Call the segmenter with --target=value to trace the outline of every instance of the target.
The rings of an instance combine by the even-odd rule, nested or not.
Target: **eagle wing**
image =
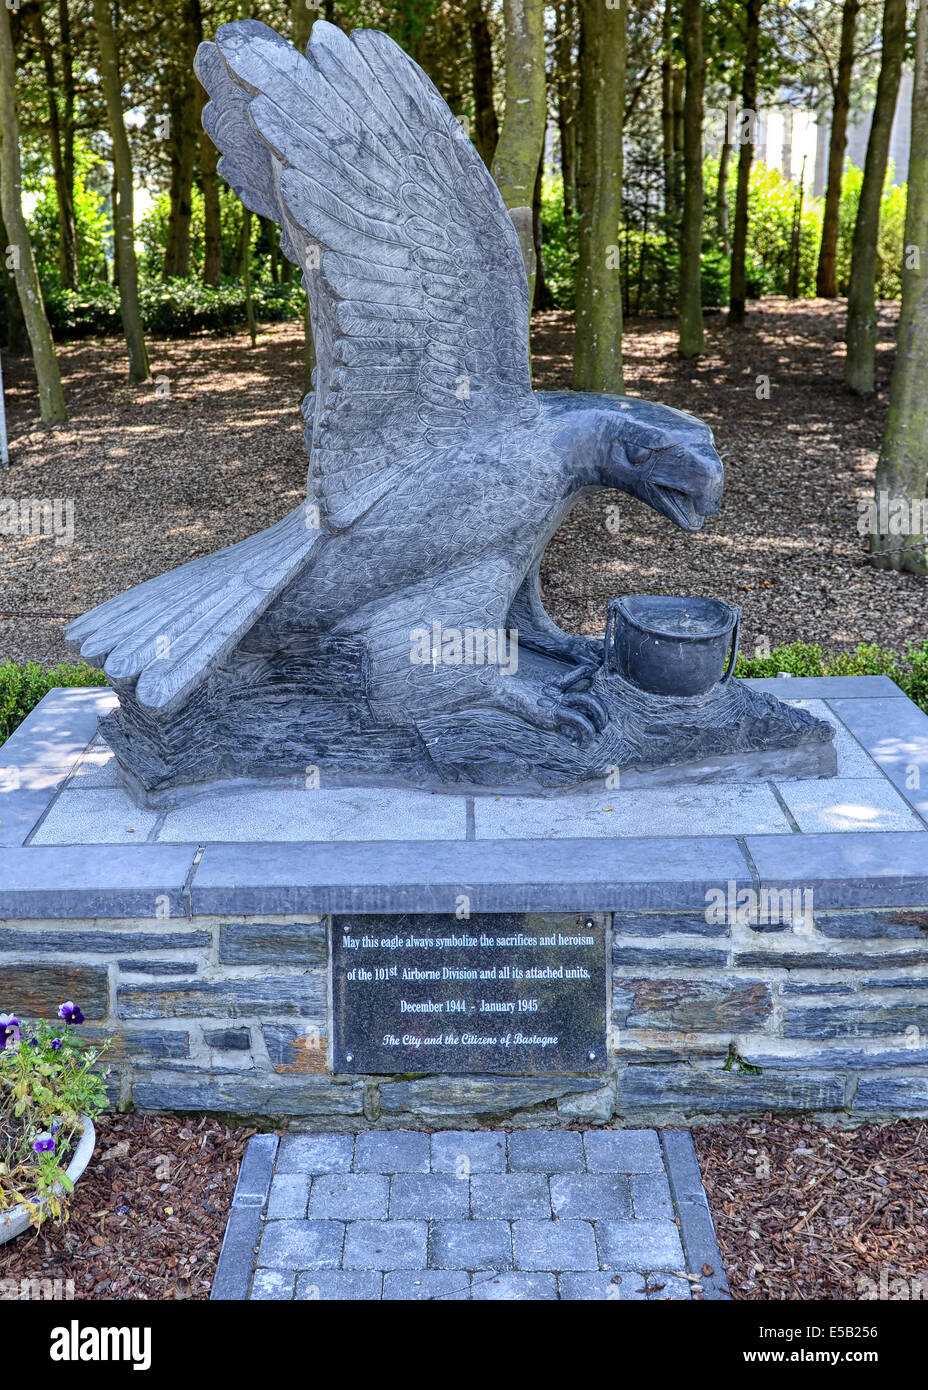
[[[516,230],[495,184],[469,139],[427,76],[385,33],[357,29],[350,37],[326,21],[316,21],[305,56],[261,22],[249,20],[220,26],[215,43],[200,45],[195,70],[212,98],[203,111],[204,126],[223,154],[218,167],[249,208],[281,223],[283,253],[301,267],[311,306],[318,364],[312,421],[307,433],[311,462],[309,484],[330,530],[345,530],[407,476],[440,463],[445,448],[468,430],[515,425],[539,412],[531,387],[528,347],[528,288]]]
[[[303,503],[275,525],[243,541],[197,559],[136,586],[86,612],[64,629],[67,639],[90,664],[100,666],[117,689],[135,683],[135,697],[145,708],[162,709],[185,696],[203,679],[210,664],[229,651],[304,564],[309,553],[321,536],[312,510]]]

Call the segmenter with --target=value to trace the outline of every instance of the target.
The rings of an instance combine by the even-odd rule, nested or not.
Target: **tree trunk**
[[[620,0],[620,8],[608,8],[599,0],[581,0],[580,72],[581,76],[580,131],[580,161],[578,179],[579,244],[573,389],[620,393],[624,391],[622,364],[622,283],[619,264],[619,241],[622,210],[622,128],[625,100],[626,0]]]
[[[118,288],[120,284],[120,251],[119,238],[116,231],[117,225],[116,219],[117,215],[118,199],[116,166],[114,161],[110,186],[111,218],[114,230],[113,278],[112,282],[114,287]]]
[[[882,534],[879,528],[871,536],[871,552],[887,551],[875,563],[914,573],[928,573],[925,527],[916,523],[911,505],[924,500],[928,486],[928,112],[928,0],[919,0],[916,27],[902,297],[897,336],[897,358],[891,385],[889,411],[876,476],[877,515],[882,493],[909,505],[911,520],[904,534]]]
[[[308,9],[303,0],[291,0],[291,13],[293,42],[301,52],[305,52],[311,33],[312,26],[319,15],[318,9]],[[307,293],[304,311],[303,372],[303,389],[305,394],[312,390],[312,375],[317,364],[311,318],[309,298]]]
[[[170,210],[163,268],[163,279],[186,278],[190,270],[190,231],[192,212],[192,191],[199,137],[199,118],[202,102],[193,70],[193,59],[202,34],[202,22],[199,0],[185,0],[181,12],[180,52],[181,68],[171,86],[169,109],[171,120],[170,140],[171,144]]]
[[[475,124],[474,137],[477,149],[488,168],[492,166],[498,138],[498,124],[494,103],[494,76],[492,38],[484,6],[484,0],[469,0],[468,11],[473,67],[472,87],[475,113]]]
[[[290,0],[292,42],[299,51],[304,53],[310,37],[312,25],[319,16],[319,6],[308,7],[304,0]]]
[[[798,299],[801,259],[802,219],[806,162],[807,158],[804,154],[801,168],[798,193],[794,210],[794,216],[791,230],[789,276],[787,293],[789,298]]]
[[[715,206],[717,231],[720,239],[724,256],[731,257],[731,251],[728,196],[728,185],[732,148],[729,114],[726,108],[725,125],[725,132],[720,154]],[[733,78],[730,96],[731,101],[737,101],[738,89]]]
[[[9,10],[2,4],[0,16],[0,204],[9,241],[0,250],[4,258],[12,258],[17,293],[28,333],[37,379],[41,418],[47,422],[59,422],[68,419],[55,350],[46,314],[34,255],[23,212],[21,191],[20,137],[15,84],[15,62]]]
[[[59,275],[62,286],[74,290],[78,289],[77,233],[73,202],[73,165],[70,185],[66,174],[61,124],[58,103],[58,82],[52,49],[42,18],[41,8],[36,8],[32,13],[33,29],[42,59],[46,82],[49,119],[49,145],[58,209],[59,233]]]
[[[492,173],[519,232],[529,287],[529,304],[533,304],[535,267],[531,212],[536,181],[544,141],[546,118],[544,0],[504,0],[505,30],[505,113],[492,164]]]
[[[542,197],[544,166],[544,154],[543,151],[538,164],[532,207],[532,218],[535,261],[535,285],[533,311],[541,311],[553,307],[553,299],[545,278],[543,250],[542,216]]]
[[[221,283],[222,257],[221,221],[217,167],[219,151],[202,129],[199,138],[201,180],[204,204],[204,253],[203,280],[204,284],[218,287]],[[205,94],[201,109],[205,102]]]
[[[683,0],[682,18],[686,76],[684,115],[684,166],[685,178],[681,240],[679,300],[679,353],[685,357],[699,356],[704,350],[704,338],[701,293],[701,260],[703,205],[702,129],[703,125],[703,101],[706,70],[702,34],[702,0]]]
[[[673,0],[665,0],[662,22],[661,102],[664,208],[668,235],[675,216],[674,151],[673,78]]]
[[[115,238],[118,248],[120,302],[123,328],[128,351],[130,381],[138,382],[148,381],[150,374],[138,300],[138,277],[134,238],[134,206],[132,158],[124,120],[117,45],[108,0],[93,0],[93,9],[101,60],[100,70],[107,108],[112,141],[116,194],[114,213]]]
[[[684,144],[684,99],[685,69],[678,64],[673,68],[672,79],[673,134],[672,176],[673,180],[673,203],[678,220],[682,205]]]
[[[731,260],[730,295],[728,327],[744,326],[746,310],[746,254],[749,213],[748,204],[750,173],[753,156],[753,117],[756,112],[757,80],[759,60],[759,24],[763,0],[745,0],[746,27],[742,89],[742,110],[751,120],[746,129],[739,130],[741,141],[739,156],[734,229]]]
[[[574,214],[576,199],[576,162],[577,150],[575,117],[576,109],[576,86],[573,47],[575,13],[573,0],[562,0],[557,9],[557,31],[554,46],[556,92],[565,224],[569,226]]]
[[[854,233],[848,298],[847,343],[845,382],[850,389],[861,394],[870,394],[874,391],[877,329],[875,306],[875,282],[880,210],[906,40],[906,0],[884,0],[881,64]]]
[[[74,75],[74,59],[69,10],[69,0],[58,0],[59,34],[59,44],[62,72],[62,86],[64,99],[63,126],[63,159],[66,185],[72,206],[75,171],[74,145],[76,118],[76,85]]]
[[[252,347],[256,347],[257,330],[251,281],[251,210],[245,207],[243,217],[242,242],[242,274],[244,283],[246,307],[246,320]]]
[[[832,118],[829,147],[827,183],[822,228],[822,237],[818,262],[816,291],[819,297],[837,298],[837,248],[839,228],[839,210],[844,162],[851,82],[854,60],[854,43],[857,19],[862,0],[844,0],[838,64],[833,96]]]
[[[26,326],[17,290],[14,270],[7,263],[7,249],[11,244],[0,208],[0,303],[2,303],[2,323],[6,333],[5,344],[7,350],[12,353],[24,352],[28,341]]]
[[[219,157],[217,148],[202,127],[202,111],[208,100],[208,93],[197,83],[199,94],[198,143],[199,151],[200,177],[204,206],[204,249],[203,284],[216,287],[220,286],[222,277],[222,254],[221,221],[217,167]],[[201,18],[198,42],[202,36],[202,22]]]
[[[727,138],[721,146],[716,194],[716,225],[723,253],[728,258],[731,254],[731,246],[729,232],[728,193],[728,177],[732,147]]]

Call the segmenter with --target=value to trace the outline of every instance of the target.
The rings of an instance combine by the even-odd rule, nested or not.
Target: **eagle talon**
[[[578,693],[569,693],[558,701],[555,715],[556,727],[561,734],[577,746],[585,746],[595,739],[608,722],[608,715],[597,699]]]
[[[575,692],[569,696],[574,706],[586,712],[595,729],[597,734],[604,730],[609,721],[609,714],[603,704],[594,694]]]
[[[551,680],[550,684],[561,692],[567,692],[584,683],[588,686],[592,681],[597,673],[599,667],[591,663],[580,663],[562,675]]]

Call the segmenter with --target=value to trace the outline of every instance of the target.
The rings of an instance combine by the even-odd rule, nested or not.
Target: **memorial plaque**
[[[332,929],[333,1057],[335,1073],[514,1073],[601,1072],[606,1070],[606,996],[605,931],[602,919],[584,914],[477,914],[463,921],[450,914],[335,916]]]

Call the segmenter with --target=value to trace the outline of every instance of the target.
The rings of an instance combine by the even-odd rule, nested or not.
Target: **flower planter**
[[[78,1146],[66,1171],[71,1181],[76,1184],[90,1162],[95,1146],[95,1129],[91,1120],[85,1116]],[[5,1212],[0,1212],[0,1244],[6,1243],[28,1229],[30,1225],[30,1217],[28,1209],[21,1204]],[[57,1190],[61,1192],[61,1187],[57,1184]]]

